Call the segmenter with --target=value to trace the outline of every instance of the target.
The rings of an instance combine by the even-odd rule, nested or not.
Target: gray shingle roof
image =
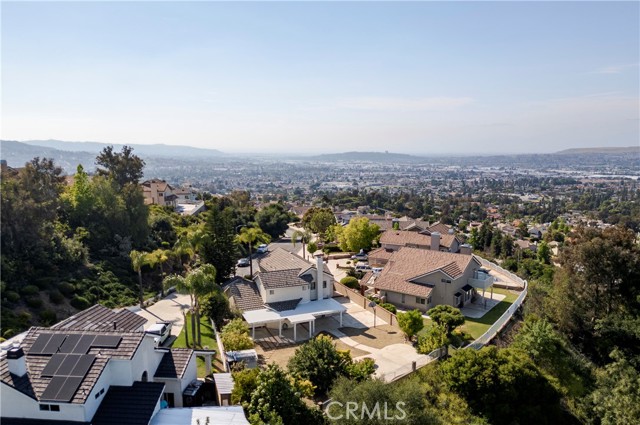
[[[125,309],[117,312],[98,304],[93,306],[66,319],[52,326],[51,329],[64,329],[92,331],[112,330],[125,331],[136,331],[147,322],[147,319],[130,311]]]
[[[292,269],[288,270],[280,270],[264,272],[258,272],[256,279],[260,280],[266,289],[284,288],[288,287],[297,286],[308,285],[309,282],[299,277],[299,269]]]
[[[165,353],[154,375],[155,378],[182,378],[184,375],[188,364],[193,354],[193,350],[186,348],[172,348],[169,352]]]
[[[27,375],[20,379],[10,374],[5,353],[0,358],[0,379],[3,383],[12,387],[35,399],[39,400],[52,378],[41,375],[51,356],[45,355],[29,355],[30,348],[41,333],[72,334],[84,334],[88,332],[72,330],[61,330],[36,327],[32,327],[23,340],[21,346],[26,354]],[[131,359],[137,350],[144,336],[141,332],[103,332],[96,332],[102,335],[114,335],[122,338],[117,348],[91,347],[87,354],[97,355],[95,360],[83,380],[70,403],[79,404],[84,403],[104,369],[110,358],[123,359]]]
[[[224,290],[228,297],[233,299],[235,306],[242,311],[247,311],[256,310],[264,308],[262,298],[254,282],[241,278],[236,278],[224,284]]]
[[[268,271],[287,270],[296,269],[300,272],[305,271],[312,267],[316,267],[313,264],[306,261],[302,258],[279,247],[277,247],[260,259],[258,263],[260,271]]]

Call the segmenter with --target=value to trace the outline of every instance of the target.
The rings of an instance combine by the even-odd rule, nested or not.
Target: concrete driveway
[[[144,327],[146,329],[158,321],[168,321],[173,323],[172,330],[172,335],[177,336],[179,335],[184,325],[182,310],[190,308],[190,299],[189,295],[183,294],[173,293],[145,309],[140,309],[140,307],[131,307],[128,309],[147,319],[147,322]]]

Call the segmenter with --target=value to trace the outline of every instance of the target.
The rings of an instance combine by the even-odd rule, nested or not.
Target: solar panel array
[[[63,402],[70,402],[97,357],[87,352],[92,348],[117,348],[123,337],[112,335],[82,334],[42,333],[34,342],[28,353],[30,355],[51,355],[50,359],[40,375],[52,378],[42,395],[40,400]]]

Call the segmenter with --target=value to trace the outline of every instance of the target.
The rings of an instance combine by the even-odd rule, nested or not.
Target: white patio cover
[[[183,408],[174,408],[162,409],[155,415],[151,421],[151,425],[192,425],[209,423],[219,425],[249,425],[241,406],[226,406],[224,407],[205,407]]]
[[[292,323],[299,323],[308,322],[314,320],[317,316],[328,315],[344,312],[348,309],[333,299],[321,299],[323,300],[312,301],[307,303],[299,304],[296,309],[278,312],[273,310],[264,309],[249,311],[242,314],[249,325],[254,325],[277,322],[287,320]]]

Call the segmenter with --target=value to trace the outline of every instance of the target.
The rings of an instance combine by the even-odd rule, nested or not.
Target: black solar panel
[[[54,376],[70,376],[76,365],[80,359],[82,355],[72,354],[68,354],[60,366]]]
[[[94,340],[92,345],[93,347],[116,348],[119,344],[122,338],[123,337],[111,335],[97,335]]]
[[[63,353],[75,353],[74,349],[76,345],[80,340],[82,336],[83,335],[77,334],[69,334],[71,335],[67,335],[67,337],[64,342],[60,348],[60,352]]]
[[[43,354],[43,350],[49,341],[51,337],[54,334],[48,333],[41,333],[36,339],[30,349],[28,353],[29,354]]]
[[[91,355],[81,355],[78,361],[75,365],[73,369],[69,374],[70,376],[84,378],[87,373],[91,367],[96,357],[97,356]]]
[[[81,383],[84,378],[78,377],[68,377],[60,389],[56,396],[56,400],[63,402],[68,402],[72,400]]]
[[[47,377],[56,375],[56,373],[60,366],[66,358],[66,354],[54,354],[49,361],[43,370],[41,374],[42,376]]]
[[[64,341],[67,335],[65,334],[53,334],[48,342],[42,351],[42,354],[55,354],[59,352],[60,347]]]
[[[82,381],[82,378],[76,377],[54,377],[46,388],[41,397],[41,401],[50,401],[67,402],[71,401]]]
[[[67,377],[53,377],[41,396],[41,400],[54,401],[58,401],[56,397],[58,393],[67,380]]]
[[[92,345],[96,335],[90,334],[86,335],[82,335],[79,341],[76,345],[74,349],[73,353],[78,354],[86,354],[89,350]]]

